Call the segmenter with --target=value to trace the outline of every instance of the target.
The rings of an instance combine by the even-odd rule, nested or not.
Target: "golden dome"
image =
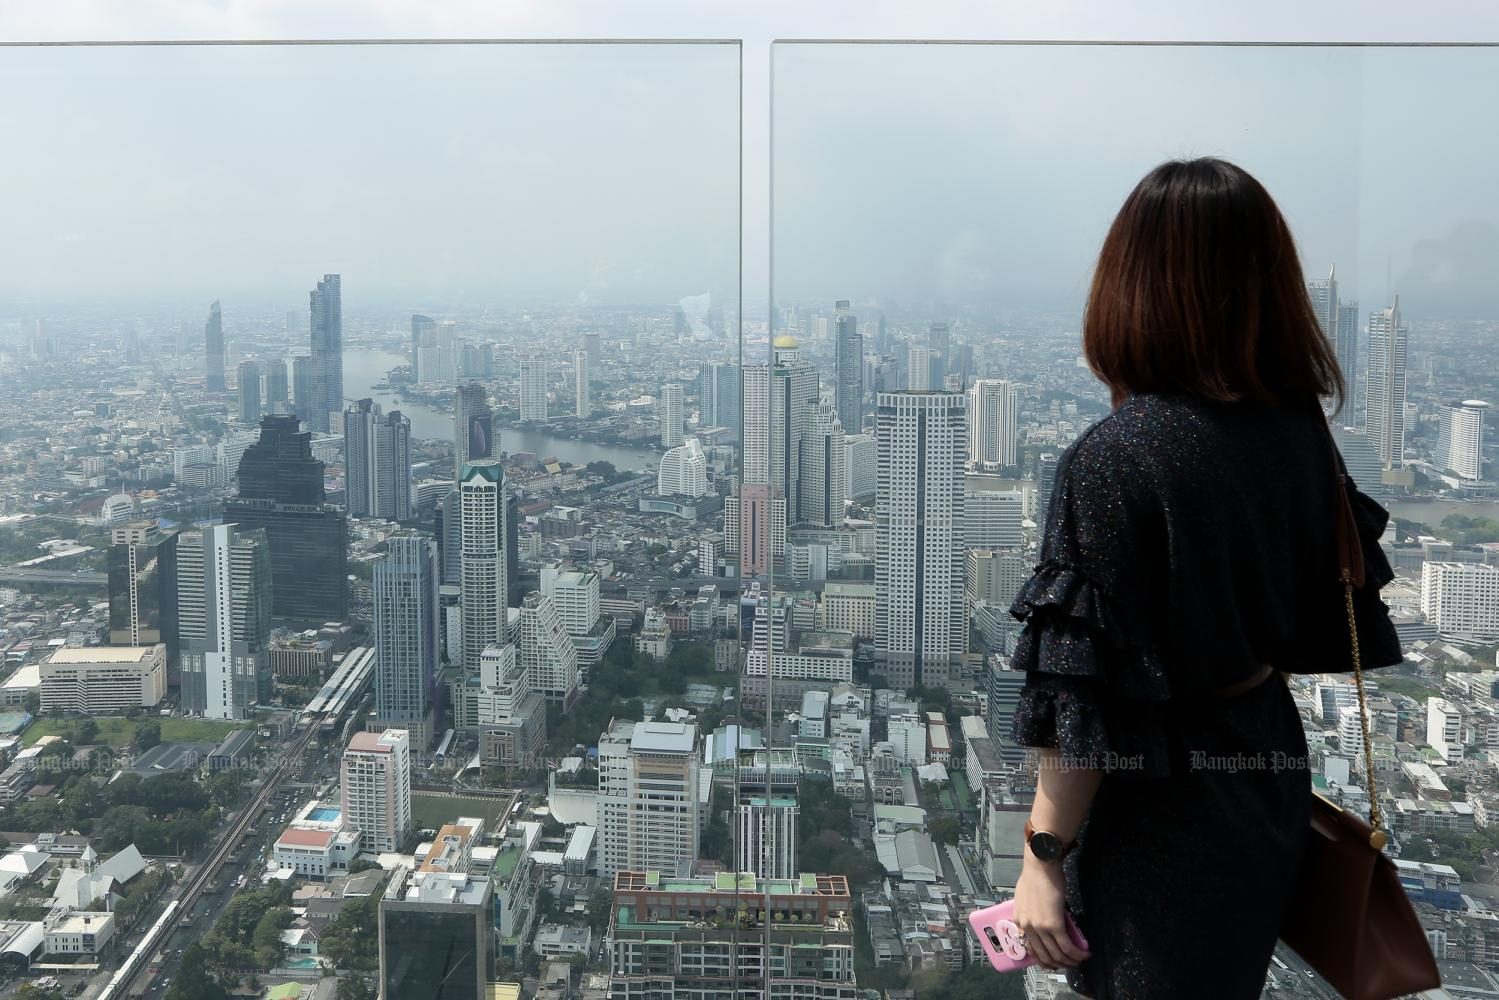
[[[799,343],[797,339],[789,333],[785,333],[775,339],[773,343],[774,348],[781,349],[795,349],[799,348]]]

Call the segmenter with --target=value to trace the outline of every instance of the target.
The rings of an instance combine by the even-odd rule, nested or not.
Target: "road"
[[[188,932],[193,937],[201,936],[231,893],[221,891],[218,899],[199,910],[198,904],[208,883],[217,877],[226,860],[237,848],[240,840],[279,789],[284,779],[301,768],[302,756],[325,718],[320,716],[306,728],[287,749],[252,799],[236,816],[226,831],[215,844],[205,862],[191,875],[176,899],[180,904],[179,913],[194,921]],[[146,973],[151,955],[172,940],[178,928],[170,925],[154,936],[149,936],[135,948],[146,953],[138,963],[135,974],[124,981],[118,996],[128,996]],[[176,963],[173,959],[164,965],[159,976],[163,982],[175,971]],[[117,1000],[116,996],[102,1000]]]
[[[106,588],[108,584],[108,574],[103,572],[79,572],[30,568],[7,567],[0,569],[0,583],[13,584],[52,584]]]

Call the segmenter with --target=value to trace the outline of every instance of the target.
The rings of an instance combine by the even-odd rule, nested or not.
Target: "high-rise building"
[[[380,405],[366,398],[353,403],[345,410],[343,420],[346,506],[350,516],[402,521],[412,518],[410,474],[411,457],[409,420],[397,410],[382,416]]]
[[[848,496],[847,465],[844,430],[832,401],[824,399],[810,408],[800,451],[799,498],[798,508],[801,524],[838,528],[844,521]]]
[[[1483,444],[1484,420],[1488,402],[1474,399],[1447,405],[1441,409],[1439,434],[1434,461],[1439,467],[1463,480],[1477,481],[1483,479]]]
[[[177,548],[177,580],[178,640],[180,644],[182,706],[187,713],[218,719],[249,719],[252,705],[269,695],[270,675],[268,655],[271,635],[272,593],[272,560],[265,532],[227,523],[186,530],[179,537]]]
[[[1365,390],[1359,382],[1363,373],[1360,363],[1360,335],[1359,302],[1340,302],[1338,309],[1338,338],[1335,344],[1339,366],[1345,382],[1345,399],[1341,423],[1352,426],[1362,426],[1362,414],[1364,407],[1363,394]]]
[[[381,984],[377,995],[386,1000],[439,1000],[487,997],[486,988],[493,972],[496,932],[495,882],[487,875],[432,869],[414,871],[401,865],[393,874],[378,903],[378,929]]]
[[[168,673],[175,676],[179,661],[177,594],[177,534],[173,531],[161,531],[155,520],[146,520],[112,528],[108,564],[109,606],[109,641],[111,645],[138,646],[165,645]]]
[[[288,391],[289,387],[287,367],[284,359],[277,358],[269,361],[265,373],[265,411],[274,414],[283,414],[288,412]]]
[[[970,439],[969,450],[970,464],[976,468],[997,469],[1012,467],[1018,464],[1017,449],[1018,419],[1018,391],[1012,383],[1006,380],[980,379],[974,382],[969,394]]]
[[[122,715],[143,708],[153,708],[160,703],[167,690],[165,645],[158,643],[145,646],[78,647],[64,646],[45,658],[39,666],[39,711],[44,714]]]
[[[684,407],[683,388],[680,383],[668,383],[661,386],[660,407],[660,439],[663,447],[674,448],[684,444]]]
[[[261,415],[261,375],[259,366],[254,360],[243,360],[237,367],[237,384],[239,419],[246,423],[258,422]]]
[[[935,377],[939,383],[949,369],[948,363],[953,359],[951,339],[951,329],[949,324],[945,322],[934,322],[929,325],[928,332],[928,345],[936,358],[940,359],[939,369]]]
[[[300,430],[294,416],[264,416],[258,441],[244,452],[238,466],[238,497],[225,503],[224,519],[246,531],[263,528],[269,546],[274,594],[273,614],[280,619],[318,624],[342,619],[347,612],[347,515],[341,508],[325,503],[324,463],[312,456],[310,432]]]
[[[484,764],[511,768],[535,768],[541,758],[546,736],[546,704],[542,695],[532,689],[530,673],[521,665],[515,644],[491,645],[482,653],[479,671],[464,684],[455,686],[455,726],[478,732]]]
[[[601,365],[601,335],[596,332],[588,332],[583,334],[582,343],[587,356],[589,371],[597,371]]]
[[[774,351],[776,362],[771,372],[770,428],[769,439],[770,453],[769,468],[772,497],[785,499],[789,523],[799,523],[802,518],[800,507],[801,456],[810,415],[820,396],[819,376],[815,367],[800,359],[798,340],[787,333],[776,339]]]
[[[497,445],[493,414],[483,385],[476,382],[468,382],[458,387],[455,409],[455,479],[462,471],[465,464],[475,461],[497,457]]]
[[[855,979],[854,906],[845,875],[805,874],[793,879],[766,879],[726,872],[713,876],[673,877],[674,865],[620,869],[614,876],[609,932],[610,999],[682,997],[756,997],[807,1000],[850,1000],[860,992]]]
[[[672,722],[615,720],[600,738],[598,749],[598,816],[600,867],[608,877],[617,872],[676,871],[679,864],[695,862],[699,855],[699,771],[696,727]]]
[[[343,411],[343,354],[341,300],[341,277],[336,274],[326,274],[310,294],[311,389],[310,398],[311,412],[305,416],[312,430],[328,432],[332,425],[332,415]]]
[[[899,392],[880,394],[877,409],[878,468],[876,589],[877,595],[876,655],[886,677],[899,687],[942,686],[953,677],[953,669],[966,648],[967,624],[964,614],[964,472],[967,440],[966,395],[952,392]]]
[[[778,496],[771,500],[769,486],[747,482],[736,493],[725,497],[724,512],[725,550],[739,556],[739,575],[752,576],[768,573],[774,561],[784,557],[787,531],[786,499]]]
[[[742,477],[745,485],[770,485],[770,366],[765,364],[744,365],[742,372]]]
[[[580,419],[585,419],[591,416],[592,408],[590,378],[590,369],[588,355],[585,350],[574,351],[575,396],[576,400],[575,415]]]
[[[846,477],[849,499],[856,501],[872,500],[875,496],[877,487],[877,446],[874,436],[869,434],[845,435]]]
[[[542,593],[555,603],[564,630],[570,635],[586,635],[597,625],[600,615],[600,576],[595,571],[559,571],[551,567],[544,567],[541,574]]]
[[[1043,536],[1047,528],[1058,463],[1058,458],[1055,454],[1048,452],[1038,456],[1036,486],[1036,515],[1035,522],[1038,533]]]
[[[1499,565],[1448,561],[1426,561],[1422,568],[1421,592],[1422,612],[1443,637],[1475,643],[1489,643],[1499,639]]]
[[[1023,764],[1027,751],[1013,741],[1011,727],[1025,681],[1026,673],[1012,669],[1009,660],[996,656],[986,657],[985,677],[986,711],[986,729],[996,751],[1004,762],[1012,766]]]
[[[1317,279],[1307,282],[1306,289],[1321,330],[1333,348],[1339,368],[1345,381],[1345,394],[1344,423],[1351,422],[1358,371],[1358,338],[1357,303],[1345,303],[1340,300],[1334,265],[1326,279]]]
[[[507,644],[507,593],[508,581],[503,546],[506,512],[503,469],[499,459],[483,459],[466,464],[459,484],[461,529],[460,579],[462,615],[462,660],[465,670],[477,670],[483,651],[492,644]]]
[[[517,492],[507,491],[505,497],[504,547],[507,582],[519,580],[519,545],[520,497]]]
[[[658,494],[662,496],[680,496],[699,498],[708,495],[707,460],[698,439],[694,437],[664,453],[658,468]]]
[[[440,544],[442,584],[456,586],[460,584],[462,526],[459,488],[455,484],[444,496],[437,509],[434,519],[434,532]]]
[[[519,416],[522,421],[545,422],[548,418],[546,361],[540,357],[535,356],[520,360],[519,375]]]
[[[205,345],[206,357],[205,388],[209,391],[222,391],[226,388],[224,356],[225,350],[221,308],[219,301],[215,300],[210,306],[205,326]]]
[[[577,698],[579,680],[576,648],[569,637],[555,603],[546,595],[533,591],[525,597],[521,609],[518,651],[522,669],[528,673],[531,687],[549,701],[559,703],[566,710]]]
[[[907,388],[911,391],[926,391],[941,390],[942,380],[939,373],[940,361],[935,352],[928,346],[912,345],[908,352]]]
[[[788,879],[797,877],[797,832],[798,806],[795,798],[787,796],[749,796],[740,798],[736,819],[739,829],[737,840],[737,871],[754,873],[759,878]]]
[[[309,422],[312,408],[312,358],[307,355],[297,355],[292,358],[292,412],[304,422]]]
[[[1400,316],[1398,294],[1391,307],[1369,314],[1369,357],[1367,373],[1367,400],[1366,423],[1367,433],[1385,470],[1401,469],[1404,457],[1407,347],[1410,327]]]
[[[1024,508],[1023,494],[1018,491],[992,491],[970,490],[965,495],[964,524],[965,544],[970,548],[995,549],[1018,549],[1025,543],[1022,524]]]
[[[700,363],[697,389],[699,400],[699,422],[701,427],[725,427],[738,437],[740,396],[740,366],[734,363],[714,362]]]
[[[411,318],[411,359],[413,382],[419,384],[425,381],[420,366],[421,351],[425,348],[433,345],[433,336],[436,330],[436,323],[431,317],[420,314],[413,314]]]
[[[405,529],[386,538],[387,551],[374,563],[373,579],[375,651],[376,658],[374,684],[376,727],[382,729],[406,729],[419,752],[431,745],[434,729],[434,686],[439,668],[438,570],[435,544],[428,535]]]
[[[836,408],[839,421],[846,433],[857,434],[862,431],[864,411],[863,354],[863,338],[859,331],[857,318],[848,312],[848,300],[839,300],[835,307],[836,313],[834,326],[836,382]]]
[[[411,741],[408,731],[388,728],[382,732],[360,731],[353,735],[344,751],[341,762],[340,802],[344,822],[363,832],[365,850],[380,853],[401,852],[412,830],[411,799]]]

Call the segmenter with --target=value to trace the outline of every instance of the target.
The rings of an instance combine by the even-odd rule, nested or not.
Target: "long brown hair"
[[[1116,403],[1134,392],[1178,392],[1220,401],[1249,399],[1301,405],[1332,396],[1341,408],[1346,393],[1335,355],[1313,312],[1291,231],[1271,196],[1256,179],[1235,164],[1211,157],[1164,162],[1144,177],[1127,198],[1106,237],[1097,262],[1083,324],[1084,353],[1092,369],[1111,389]]]

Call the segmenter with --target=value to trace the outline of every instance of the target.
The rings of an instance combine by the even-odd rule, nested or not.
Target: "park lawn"
[[[250,723],[198,719],[162,718],[143,714],[139,719],[133,720],[122,717],[93,717],[99,731],[98,743],[113,747],[122,746],[133,741],[137,722],[152,719],[160,722],[163,742],[218,742],[234,730],[247,727]],[[43,737],[50,735],[67,735],[81,718],[72,716],[63,718],[41,718],[34,721],[23,734],[23,744],[30,747]]]
[[[509,802],[509,798],[455,797],[442,794],[413,791],[411,801],[413,826],[417,829],[440,829],[443,825],[454,822],[460,817],[483,817],[487,832],[494,832],[502,811]]]

